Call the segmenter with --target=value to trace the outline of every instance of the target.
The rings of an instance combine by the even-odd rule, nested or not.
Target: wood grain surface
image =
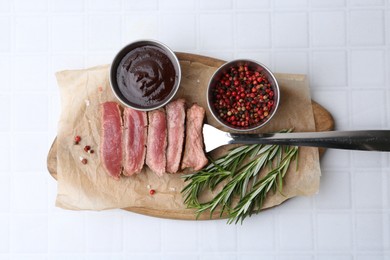
[[[173,219],[190,220],[194,220],[195,216],[193,210],[183,211],[184,210],[179,211],[165,210],[167,211],[158,210],[147,208],[137,208],[134,207],[130,208],[124,208],[124,210],[146,215],[157,217]],[[334,129],[334,121],[332,115],[323,107],[319,104],[312,100],[312,109],[313,109],[316,131],[328,131]],[[176,53],[177,57],[182,61],[199,62],[209,66],[218,67],[224,63],[224,61],[204,56],[186,53]],[[57,179],[57,151],[56,138],[53,142],[48,154],[47,161],[47,167],[50,174],[54,179]],[[202,214],[199,219],[210,219],[208,214]],[[319,148],[320,156],[322,156],[326,149]],[[218,211],[215,215],[215,218],[219,218],[219,214]]]

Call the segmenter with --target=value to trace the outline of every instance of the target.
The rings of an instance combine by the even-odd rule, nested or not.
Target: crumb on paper
[[[197,83],[200,83],[200,81],[201,80],[197,79]]]
[[[98,89],[99,92],[103,92],[103,87],[101,86],[99,86]]]
[[[85,100],[85,105],[88,107],[90,105],[90,101],[89,100]]]
[[[174,192],[175,190],[176,192],[176,188],[172,187],[170,187],[169,190]]]

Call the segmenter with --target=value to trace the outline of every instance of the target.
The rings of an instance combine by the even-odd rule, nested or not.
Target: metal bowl
[[[260,63],[252,60],[243,59],[239,59],[228,62],[219,67],[212,76],[209,82],[207,90],[207,101],[208,107],[214,117],[220,124],[229,129],[236,131],[250,131],[258,129],[262,127],[268,123],[272,118],[275,114],[278,108],[280,101],[280,91],[278,83],[275,77],[271,71],[267,67]],[[222,88],[224,87],[217,83],[222,79],[225,74],[233,67],[238,67],[241,66],[247,66],[249,70],[261,72],[267,79],[273,92],[273,104],[272,108],[268,112],[268,116],[261,120],[257,123],[249,126],[237,126],[230,123],[225,119],[221,117],[220,112],[215,109],[214,105],[215,101],[214,92],[216,88]],[[254,106],[259,107],[263,105],[258,100],[258,103],[252,104]]]
[[[181,69],[179,61],[175,54],[169,47],[162,43],[154,40],[138,40],[140,41],[133,42],[129,44],[124,47],[118,52],[114,58],[110,68],[110,73],[109,77],[111,89],[117,98],[123,105],[137,110],[144,111],[148,111],[160,108],[167,104],[175,95],[179,87],[181,79]],[[162,51],[169,59],[173,66],[175,73],[175,81],[174,85],[168,95],[163,99],[153,103],[154,104],[144,104],[136,103],[131,101],[122,93],[118,84],[118,69],[122,60],[133,50],[144,46],[151,46],[156,47]],[[164,78],[164,69],[161,65],[161,74]],[[141,65],[145,67],[145,64]]]

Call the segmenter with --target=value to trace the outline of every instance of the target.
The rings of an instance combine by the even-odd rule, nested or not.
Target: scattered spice
[[[74,140],[74,144],[77,144],[75,145],[79,144],[80,140],[81,142],[81,137],[79,136],[75,136]]]
[[[88,153],[93,154],[94,152],[95,151],[91,149],[91,146],[87,145],[85,146],[84,147],[84,151]],[[78,145],[81,141],[81,137],[78,135],[74,137],[74,144]],[[89,161],[85,158],[81,156],[80,155],[79,160],[80,160],[82,164],[87,164],[88,162]]]
[[[153,189],[152,188],[149,192],[150,195],[154,195],[156,191]]]
[[[267,120],[274,105],[274,92],[270,82],[263,72],[254,70],[246,66],[238,66],[236,67],[231,67],[221,78],[217,83],[213,91],[213,105],[219,116],[219,118],[227,124],[233,127],[249,127],[257,125]]]
[[[87,164],[88,160],[87,159],[80,156],[79,158],[82,164]]]

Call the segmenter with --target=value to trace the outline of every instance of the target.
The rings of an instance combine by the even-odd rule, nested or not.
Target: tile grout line
[[[11,216],[14,214],[13,203],[14,198],[12,189],[14,180],[14,176],[13,172],[15,171],[14,163],[15,159],[15,153],[13,148],[15,141],[15,133],[14,135],[15,127],[15,117],[11,115],[10,122],[10,127],[9,131],[10,143],[11,151],[9,159],[11,163],[10,162],[9,172],[10,176],[9,181],[9,185],[10,189],[9,190],[10,194],[9,199],[8,225],[8,253],[11,257],[11,252],[12,244],[11,235],[12,231]],[[15,7],[15,3],[13,0],[11,5],[10,3],[11,25],[13,29],[10,33],[11,47],[10,49],[12,60],[11,68],[14,68],[15,66],[15,61],[14,59],[16,51],[15,45],[16,37],[15,32],[16,22]],[[12,87],[10,90],[11,95],[10,106],[14,108],[15,100],[15,91]],[[11,69],[11,75],[10,84],[14,87],[15,81],[15,72]]]
[[[308,35],[307,43],[308,49],[307,47],[306,55],[307,73],[309,88],[310,90],[311,88],[310,84],[311,80],[311,76],[310,78],[312,67],[312,43],[313,37],[311,33],[312,27],[311,19],[312,17],[312,7],[311,2],[309,2],[307,7],[306,18],[307,26],[307,30],[306,34]],[[312,244],[312,250],[317,253],[318,247],[318,234],[317,229],[318,225],[317,218],[317,212],[316,201],[314,196],[313,196],[309,199],[311,199],[311,209],[312,207],[311,216],[311,222]],[[313,93],[309,93],[311,98]]]
[[[272,56],[271,57],[271,68],[274,72],[275,68],[275,55],[276,57],[275,52],[275,35],[274,31],[275,25],[275,18],[274,5],[274,1],[271,1],[270,4],[269,8],[270,10],[270,45],[269,50]]]
[[[51,5],[49,0],[47,3],[47,13],[46,17],[47,25],[47,43],[48,41],[47,50],[47,58],[46,58],[48,66],[47,67],[48,71],[47,72],[51,70],[52,66],[52,39],[51,35],[52,31],[52,25],[51,21],[52,16],[50,12]],[[49,183],[50,182],[46,181],[46,193],[47,199],[46,203],[47,209],[46,214],[47,222],[47,246],[46,255],[49,256],[50,244],[50,232],[49,217],[50,209],[49,202],[50,192]],[[50,109],[52,104],[52,97],[49,97],[50,81],[49,73],[47,73],[46,80],[46,94],[48,103],[47,104],[48,112],[47,125],[47,129],[48,133],[51,128],[50,124],[53,120],[52,119],[53,114]],[[47,146],[49,150],[49,148],[52,140],[48,140]],[[48,139],[50,138],[48,134]]]
[[[238,31],[237,14],[238,14],[236,6],[237,2],[235,1],[233,1],[232,4],[232,12],[233,18],[232,16],[233,23],[232,32],[233,54],[233,59],[237,59],[237,41]]]
[[[351,199],[350,204],[350,210],[351,212],[349,216],[351,217],[351,249],[352,256],[355,258],[356,256],[356,243],[355,232],[356,234],[355,225],[356,227],[354,194],[355,188],[355,181],[354,177],[352,173],[353,171],[352,160],[353,160],[352,156],[352,152],[348,152],[348,157],[349,161],[348,162],[349,170],[348,170],[350,181],[350,195],[349,193]],[[346,80],[348,92],[352,91],[351,90],[351,56],[349,28],[350,28],[350,10],[349,5],[350,4],[346,3],[345,18],[345,31],[346,29],[345,38],[345,43],[347,59],[346,75],[347,79]],[[351,95],[347,95],[347,110],[351,112],[353,108],[352,103],[352,99]],[[348,128],[351,128],[352,123],[351,114],[348,117]]]
[[[82,49],[83,59],[83,67],[85,67],[87,58],[86,59],[87,49],[87,44],[88,36],[87,38],[88,31],[87,33],[88,26],[89,14],[87,11],[87,5],[86,0],[82,0],[83,2],[83,12],[82,10],[83,18],[83,41],[82,45],[83,45],[81,49]]]
[[[387,177],[388,173],[385,172],[383,165],[382,166],[381,174],[382,182],[382,203],[381,207],[382,209],[380,213],[383,217],[382,218],[382,226],[384,231],[382,235],[383,243],[382,248],[385,250],[389,250],[390,248],[389,244],[390,240],[390,233],[389,229],[390,225],[390,214],[385,215],[384,212],[389,211],[387,210],[389,201],[388,195],[389,193],[388,181]],[[381,157],[384,158],[384,156]]]

